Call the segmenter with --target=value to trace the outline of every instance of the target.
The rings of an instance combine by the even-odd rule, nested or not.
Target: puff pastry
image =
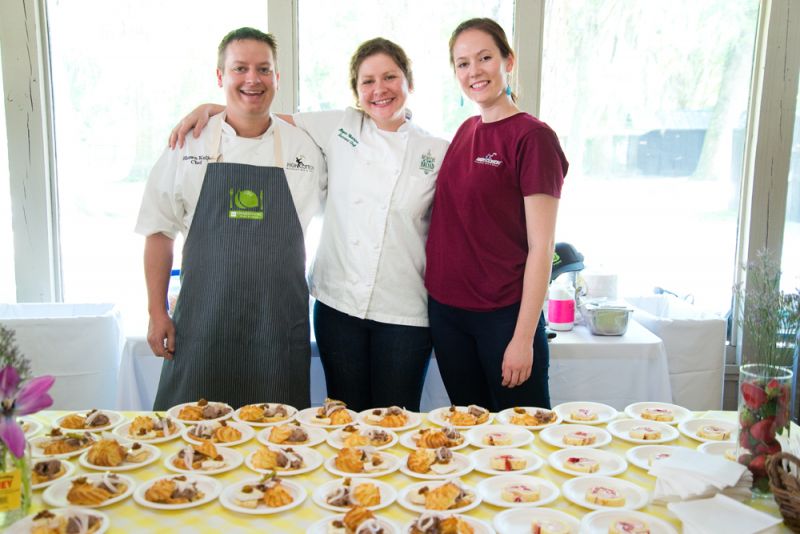
[[[58,428],[54,428],[49,435],[49,439],[43,442],[41,446],[42,450],[45,455],[52,455],[69,453],[77,451],[88,447],[96,441],[90,433],[79,433],[63,435]]]
[[[204,494],[197,487],[196,482],[187,480],[183,475],[169,479],[161,479],[157,481],[146,490],[145,495],[146,500],[157,503],[170,504],[181,504],[196,501],[203,498]]]
[[[295,445],[306,443],[310,440],[308,434],[302,427],[295,425],[278,425],[271,428],[268,439],[269,441],[277,444],[281,444],[285,443]]]
[[[60,425],[62,428],[73,429],[83,429],[84,425],[85,417],[77,414],[70,414],[65,417],[61,420]]]
[[[264,492],[263,501],[266,506],[271,507],[280,507],[289,504],[293,501],[292,495],[281,485],[281,481],[278,479],[274,479],[267,483]]]
[[[87,456],[90,463],[97,466],[110,467],[118,466],[125,461],[127,454],[127,449],[121,445],[116,440],[110,439],[102,439],[94,444],[89,450]]]
[[[337,454],[334,461],[336,468],[343,472],[354,473],[360,473],[364,471],[364,453],[360,450],[355,448],[345,447]]]
[[[362,483],[352,489],[352,499],[355,504],[366,507],[377,506],[381,501],[380,489],[375,484],[369,483]]]
[[[92,483],[84,476],[74,480],[67,494],[67,499],[69,503],[83,506],[96,506],[119,494],[123,493],[128,487],[123,483],[109,484],[101,482],[96,485]],[[112,478],[113,481],[113,475],[105,478]]]
[[[33,517],[30,534],[70,534],[75,531],[75,525],[79,528],[81,533],[92,534],[98,531],[102,525],[102,519],[99,517],[84,510],[69,510],[56,514],[49,510],[43,510]]]
[[[199,421],[203,419],[202,414],[204,409],[200,406],[194,405],[186,405],[181,408],[178,415],[179,419],[190,421]]]
[[[424,474],[429,472],[431,467],[436,460],[436,452],[432,449],[419,448],[408,455],[407,464],[408,469],[414,472]]]
[[[458,410],[455,406],[451,406],[449,410],[444,416],[452,425],[459,426],[472,426],[484,423],[489,419],[489,410],[473,405],[468,406],[466,411]]]
[[[212,439],[216,442],[221,443],[230,443],[241,439],[242,435],[242,432],[232,426],[226,424],[223,420],[221,426],[214,431]]]
[[[354,506],[346,513],[342,520],[346,528],[351,532],[355,532],[361,524],[368,520],[375,518],[374,514],[368,509],[361,506]]]
[[[557,419],[557,414],[553,411],[549,410],[537,409],[531,413],[524,408],[516,407],[513,410],[513,414],[510,419],[511,424],[526,426],[540,426],[554,423]]]
[[[474,529],[464,520],[456,516],[443,517],[439,515],[430,513],[425,513],[413,522],[409,530],[409,534],[430,534],[434,533],[451,534],[474,534]]]

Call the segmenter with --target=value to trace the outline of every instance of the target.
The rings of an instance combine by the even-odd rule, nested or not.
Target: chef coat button
[[[354,204],[361,204],[363,201],[364,200],[360,198],[356,198],[354,201]]]
[[[352,244],[356,246],[359,244],[359,240],[355,239],[351,241]]]
[[[382,204],[381,207],[381,209],[385,211],[387,209],[387,205],[386,204]]]

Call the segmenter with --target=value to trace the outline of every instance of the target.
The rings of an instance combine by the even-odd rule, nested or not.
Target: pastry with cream
[[[497,471],[518,471],[527,467],[527,459],[513,454],[498,454],[490,459],[490,468]]]
[[[286,487],[282,485],[282,480],[272,475],[266,475],[259,483],[250,485],[250,484],[242,486],[234,495],[232,499],[235,504],[244,508],[255,509],[262,505],[271,508],[275,508],[285,506],[293,502],[294,498],[291,493]]]
[[[501,493],[501,498],[506,501],[513,503],[534,502],[540,499],[540,492],[539,488],[531,485],[517,483],[519,484],[511,484],[502,488]]]
[[[592,486],[586,490],[585,497],[587,501],[601,506],[616,507],[620,507],[625,505],[626,499],[618,490],[611,488],[600,486]]]
[[[594,410],[590,408],[583,407],[581,408],[577,408],[571,411],[570,418],[575,421],[594,421],[598,419],[598,413]]]
[[[640,440],[658,440],[662,438],[662,433],[658,429],[648,426],[636,426],[638,427],[631,428],[629,432],[629,436],[633,439]]]
[[[597,436],[594,432],[580,431],[572,431],[574,432],[569,432],[563,435],[562,440],[564,444],[571,446],[586,446],[594,444],[597,440]]]
[[[568,524],[558,520],[547,518],[549,519],[537,519],[532,522],[532,534],[570,534],[571,530]]]
[[[704,425],[698,429],[697,434],[699,437],[710,440],[721,441],[730,439],[731,433],[727,428],[715,425]]]
[[[616,519],[609,525],[608,534],[650,534],[650,529],[646,522],[633,518],[625,518],[623,519]]]
[[[671,453],[667,452],[659,452],[649,456],[648,461],[648,465],[652,466],[656,461],[662,460],[671,457]]]
[[[513,444],[513,439],[510,433],[499,431],[492,432],[488,432],[482,436],[482,443],[487,446],[509,446]]]
[[[668,408],[654,407],[649,407],[641,410],[640,416],[645,419],[662,422],[669,422],[674,420],[674,414],[672,410]]]
[[[317,409],[314,419],[315,424],[330,425],[345,425],[353,422],[352,417],[347,409],[344,402],[328,398],[326,398],[322,406]]]
[[[566,457],[563,463],[563,466],[570,471],[585,473],[594,473],[598,471],[600,467],[600,463],[595,459],[584,457]]]

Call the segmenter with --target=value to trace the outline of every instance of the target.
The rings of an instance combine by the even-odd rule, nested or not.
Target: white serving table
[[[672,402],[666,352],[660,338],[632,320],[624,336],[594,336],[583,326],[576,326],[572,332],[560,332],[551,343],[550,376],[550,388],[552,404],[580,400],[606,403],[620,410],[630,403],[644,401]],[[161,359],[153,356],[144,337],[132,337],[127,340],[120,365],[119,386],[116,408],[126,410],[151,410],[160,377]],[[450,404],[434,359],[432,358],[422,396],[421,409],[427,411]],[[311,371],[312,404],[321,404],[325,396],[324,374],[317,355],[313,353]],[[312,353],[317,347],[312,343]]]

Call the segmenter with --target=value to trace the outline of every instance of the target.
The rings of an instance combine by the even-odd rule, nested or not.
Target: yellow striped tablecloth
[[[329,473],[322,466],[312,472],[287,478],[302,485],[309,495],[300,507],[277,514],[257,516],[240,514],[227,510],[217,500],[202,506],[181,511],[159,511],[137,505],[132,498],[101,509],[111,520],[110,533],[158,532],[237,533],[260,531],[264,532],[303,533],[318,520],[337,514],[316,505],[310,497],[315,488],[338,477]],[[186,445],[181,438],[157,445],[163,454],[158,462],[123,474],[133,478],[138,484],[168,474],[177,475],[164,467],[163,459]],[[530,475],[545,478],[560,487],[566,481],[573,478],[549,467],[547,456],[560,449],[550,446],[539,439],[537,430],[535,440],[525,448],[534,452],[545,461],[543,467]],[[390,520],[402,528],[419,515],[402,508],[397,502],[379,511],[375,515]],[[644,470],[629,463],[628,469],[618,477],[633,482],[652,493],[656,480]],[[243,465],[235,470],[215,476],[224,486],[259,476]],[[563,495],[545,507],[565,512],[579,519],[590,511],[568,501]],[[484,502],[466,514],[491,524],[493,517],[504,509]],[[640,510],[670,522],[681,532],[681,523],[663,506],[650,504]],[[379,478],[398,489],[420,481],[398,472]],[[772,499],[751,500],[747,504],[772,515],[779,516],[779,510]],[[615,439],[602,449],[622,455],[634,445]],[[31,417],[48,425],[66,412],[46,411]],[[490,476],[474,471],[460,479],[472,487]],[[666,444],[696,449],[699,443],[681,434],[680,439]],[[695,415],[736,421],[735,412],[709,412]],[[261,445],[255,439],[234,448],[246,456]],[[42,491],[35,491],[32,513],[48,507],[42,499]],[[315,447],[326,459],[335,455],[337,450],[324,443]],[[399,457],[407,455],[410,451],[398,443],[387,451]],[[74,457],[69,460],[77,467],[76,474],[94,472],[84,469]],[[479,449],[470,446],[457,452],[468,454]],[[130,421],[137,413],[123,412]],[[422,426],[433,426],[424,416]],[[779,530],[790,532],[785,526],[780,525]]]

